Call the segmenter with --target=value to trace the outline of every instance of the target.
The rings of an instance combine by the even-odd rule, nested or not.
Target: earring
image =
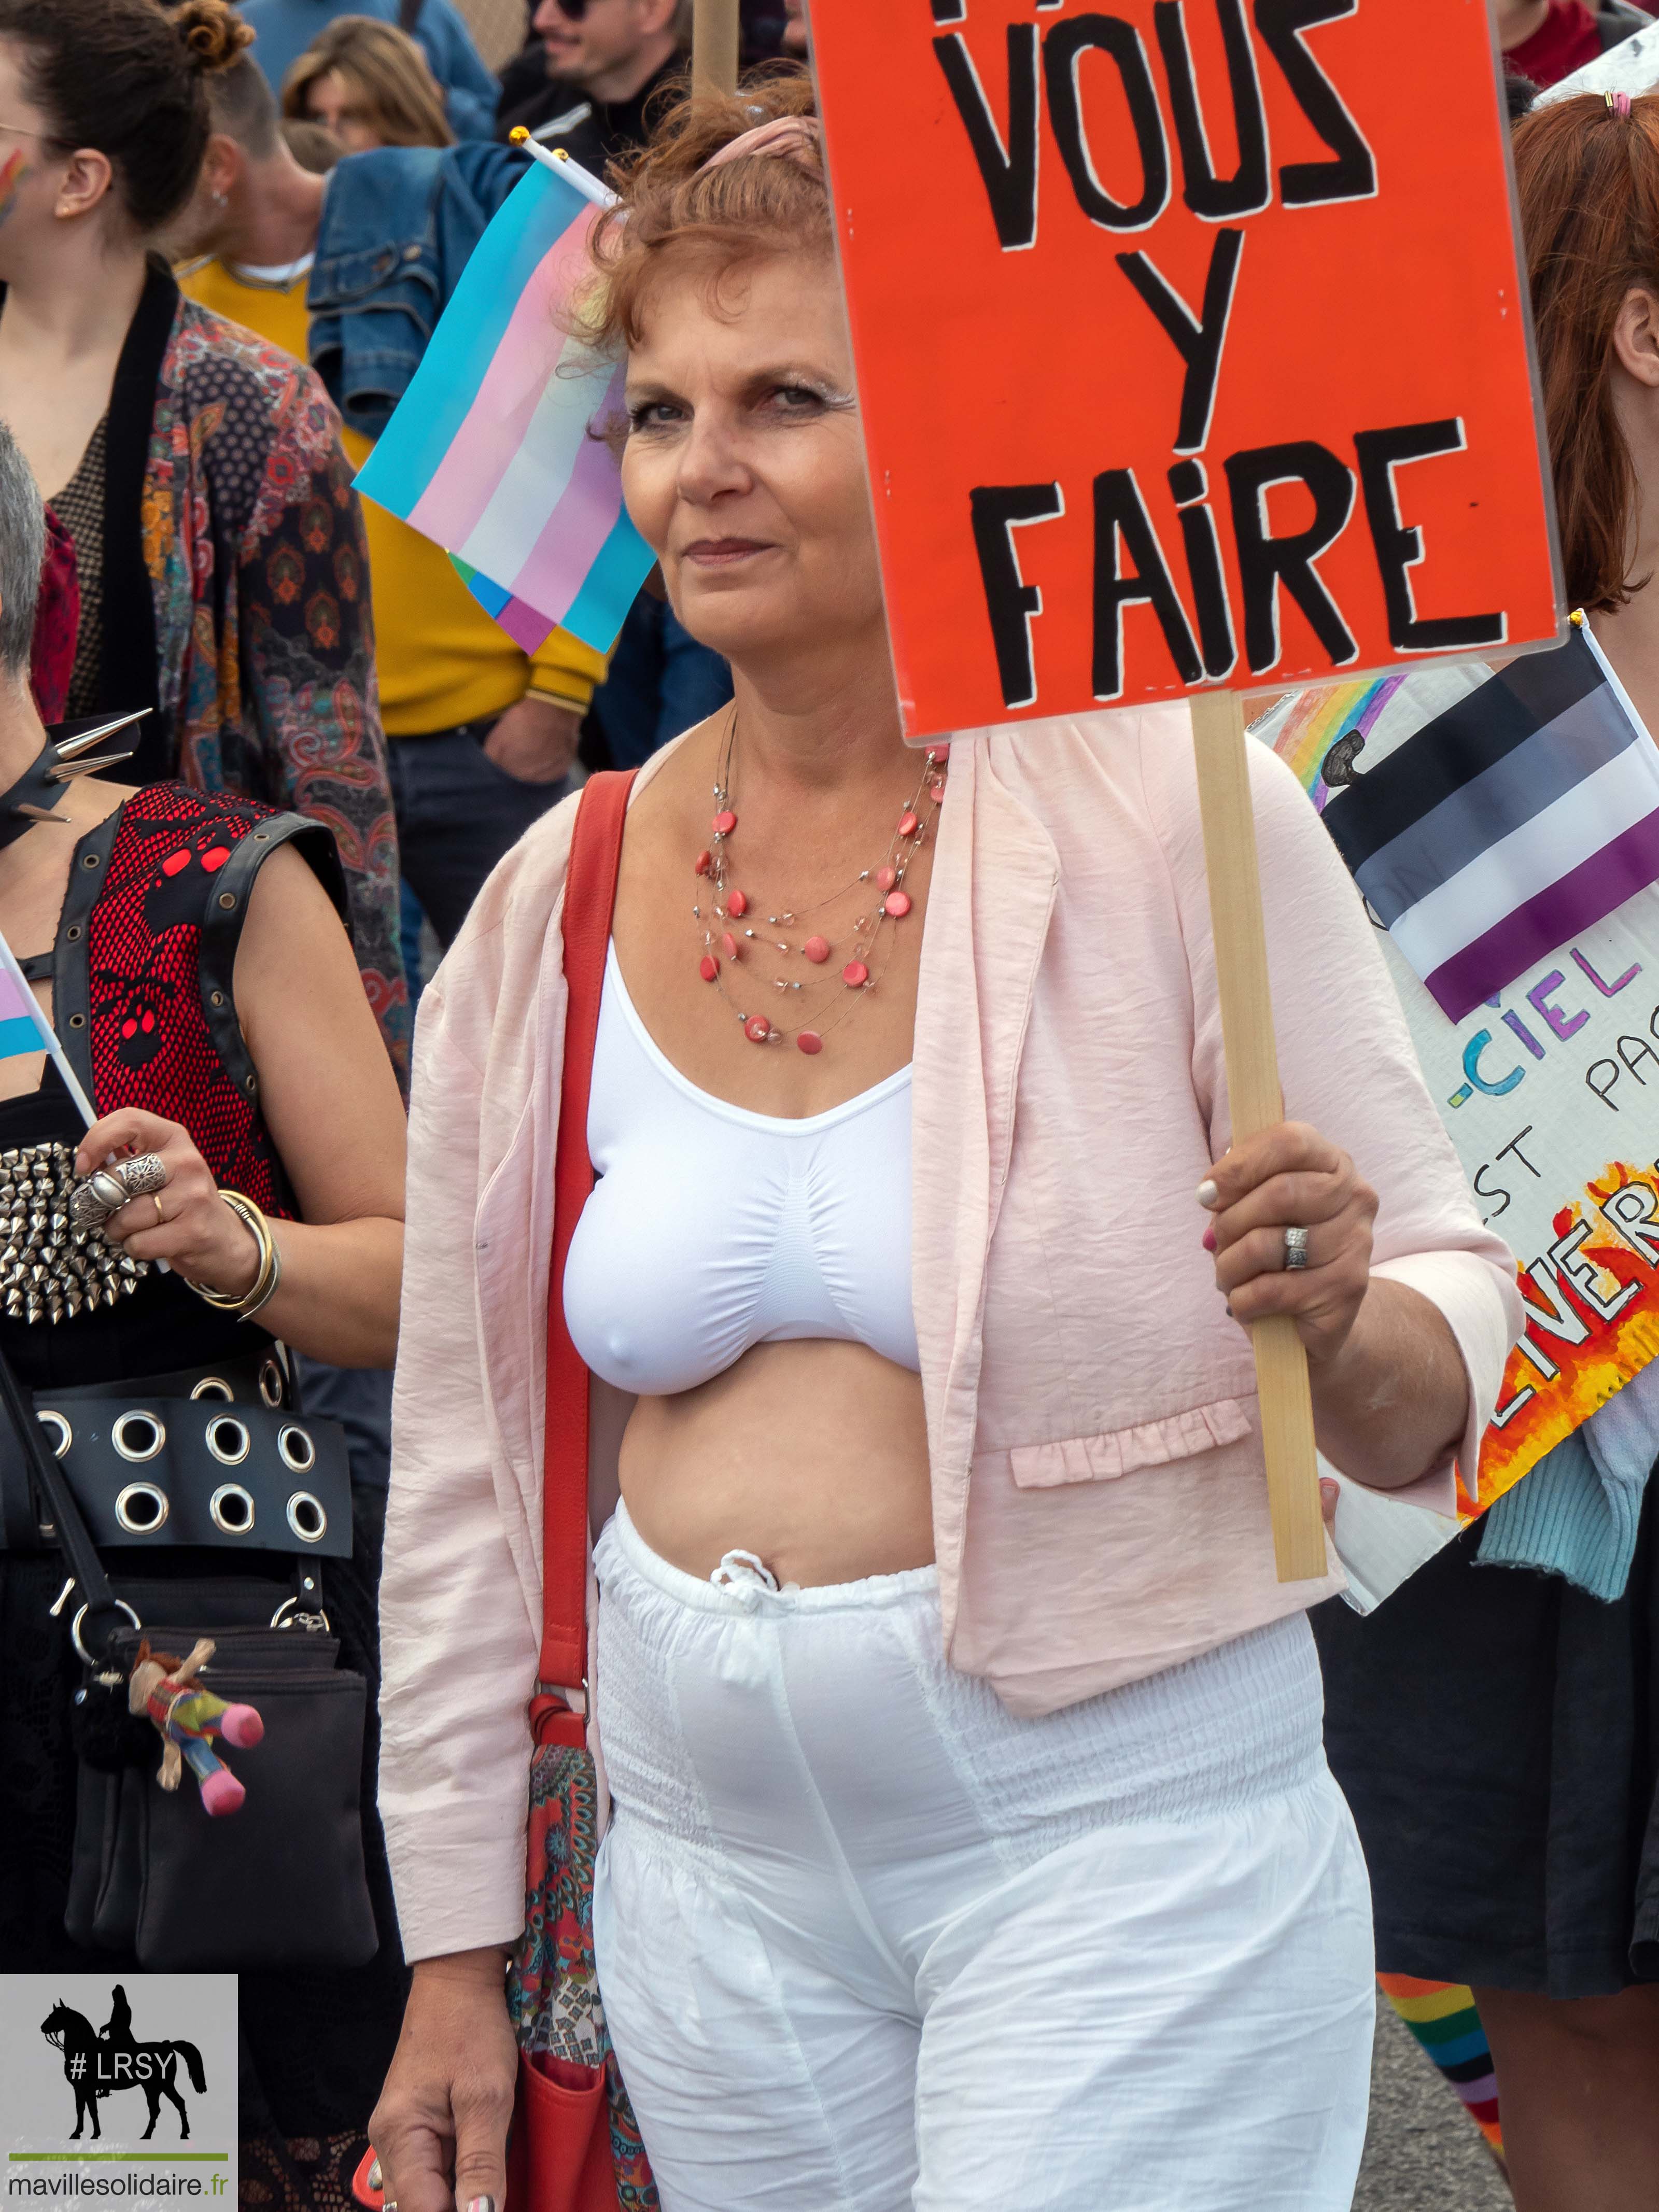
[[[222,210],[227,206],[227,196],[222,191],[215,191],[210,196],[212,204],[216,210]]]

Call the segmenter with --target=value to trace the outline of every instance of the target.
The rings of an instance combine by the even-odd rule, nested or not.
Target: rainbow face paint
[[[0,165],[0,223],[4,223],[12,211],[18,189],[29,171],[22,149],[15,149]]]

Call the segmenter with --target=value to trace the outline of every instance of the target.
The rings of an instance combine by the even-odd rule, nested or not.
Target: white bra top
[[[823,1338],[862,1342],[896,1364],[920,1371],[911,1302],[910,1073],[908,1068],[827,1112],[800,1120],[765,1116],[718,1099],[690,1084],[655,1046],[633,1006],[612,949],[607,957],[590,1094],[587,1138],[599,1180],[580,1215],[568,1256],[563,1288],[565,1317],[576,1348],[592,1371],[628,1393],[667,1396],[707,1382],[762,1341]]]

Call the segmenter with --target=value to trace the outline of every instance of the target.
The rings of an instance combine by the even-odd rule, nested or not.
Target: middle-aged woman
[[[1360,1481],[1450,1498],[1453,1455],[1474,1451],[1519,1318],[1508,1253],[1480,1224],[1427,1096],[1360,907],[1298,787],[1270,757],[1252,764],[1288,1120],[1231,1146],[1188,721],[1179,707],[957,738],[945,771],[902,745],[826,195],[799,76],[681,111],[626,176],[594,311],[627,365],[624,492],[687,629],[732,659],[735,703],[647,764],[628,817],[586,1127],[598,1179],[557,1294],[621,1449],[597,1486],[597,1712],[615,1810],[600,1855],[592,1930],[605,2010],[665,2212],[1135,2206],[1158,2212],[1346,2207],[1363,2141],[1373,1995],[1367,1888],[1349,1817],[1322,1759],[1319,1677],[1304,1609],[1334,1584],[1275,1581],[1246,1322],[1288,1312],[1306,1343],[1323,1449]],[[553,1152],[564,1025],[560,903],[574,808],[562,805],[501,865],[430,991],[414,1086],[410,1255],[384,1597],[383,1809],[414,1990],[372,2135],[402,2211],[501,2198],[514,2061],[501,1968],[521,1929]]]
[[[259,1623],[294,1600],[291,1563],[245,1511],[246,1546],[218,1510],[216,1546],[204,1507],[218,1484],[256,1481],[254,1439],[218,1452],[199,1423],[223,1399],[228,1419],[294,1403],[283,1346],[336,1364],[386,1367],[395,1349],[402,1237],[404,1122],[398,1088],[356,976],[333,842],[321,825],[224,795],[60,775],[64,756],[43,729],[28,688],[30,646],[46,532],[40,499],[25,458],[0,422],[0,933],[21,961],[99,1120],[88,1130],[55,1064],[27,1049],[0,1057],[0,1155],[7,1248],[0,1262],[0,1352],[21,1387],[58,1403],[64,1453],[84,1422],[88,1460],[64,1462],[90,1516],[102,1474],[98,1424],[150,1494],[149,1522],[120,1507],[97,1541],[117,1596],[164,1602],[164,1584],[245,1600]],[[75,1877],[85,1857],[74,1711],[82,1674],[58,1538],[33,1524],[18,1438],[0,1413],[0,1961],[14,1973],[133,1972],[132,1942],[79,1923]],[[380,1946],[368,1963],[241,1974],[243,2182],[258,2166],[272,2203],[297,2212],[331,2138],[349,2175],[396,2031],[403,1981],[389,1883],[372,1817],[362,1840]],[[349,1556],[329,1556],[318,1575],[343,1666],[374,1680],[380,1493],[356,1486]],[[112,1157],[148,1164],[137,1194],[88,1243],[74,1243],[40,1200]],[[163,1432],[128,1452],[117,1434],[124,1396]],[[259,1807],[251,1796],[240,1820],[294,1819],[292,1806]]]
[[[252,35],[224,0],[187,0],[170,12],[154,0],[0,0],[0,409],[76,548],[82,617],[69,710],[74,715],[152,706],[136,770],[141,781],[177,775],[195,786],[296,808],[333,830],[346,871],[363,982],[395,1056],[405,1049],[410,1018],[397,942],[397,845],[376,696],[364,532],[333,411],[316,376],[286,355],[186,298],[148,244],[194,191],[210,131],[206,78],[232,64]]]
[[[283,117],[318,123],[330,129],[349,155],[385,146],[447,146],[455,140],[445,116],[442,95],[422,48],[397,26],[367,16],[346,15],[332,20],[289,68],[281,89]]]
[[[1353,1804],[1374,1881],[1379,1966],[1387,1972],[1472,1986],[1496,2066],[1506,2160],[1521,2212],[1646,2212],[1659,2171],[1659,1537],[1652,1471],[1659,1457],[1659,1368],[1649,1365],[1368,1620],[1328,1605],[1315,1619],[1327,1679],[1330,1759]],[[1659,729],[1659,100],[1596,96],[1541,106],[1516,126],[1514,145],[1567,589],[1601,657],[1650,738]],[[1652,1158],[1651,1120],[1633,1155]]]

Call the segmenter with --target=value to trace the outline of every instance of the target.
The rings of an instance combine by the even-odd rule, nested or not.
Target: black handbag
[[[28,1474],[30,1536],[61,1549],[68,1578],[61,1595],[83,1673],[75,1696],[78,1788],[66,1931],[78,1944],[132,1956],[151,1971],[358,1967],[379,1948],[364,1858],[360,1787],[369,1683],[341,1661],[325,1607],[322,1553],[349,1554],[352,1513],[343,1439],[333,1425],[234,1400],[232,1382],[204,1396],[133,1387],[51,1393],[51,1407],[33,1404],[0,1352],[0,1398]],[[264,1726],[259,1743],[224,1754],[247,1792],[237,1812],[210,1817],[188,1767],[175,1790],[161,1787],[162,1736],[147,1718],[128,1712],[127,1682],[141,1646],[181,1658],[204,1636],[215,1644],[200,1685],[228,1702],[254,1705]],[[227,1574],[109,1579],[89,1522],[125,1551],[170,1541],[250,1550],[294,1553],[290,1582]],[[17,1534],[15,1498],[8,1509],[9,1537]]]

